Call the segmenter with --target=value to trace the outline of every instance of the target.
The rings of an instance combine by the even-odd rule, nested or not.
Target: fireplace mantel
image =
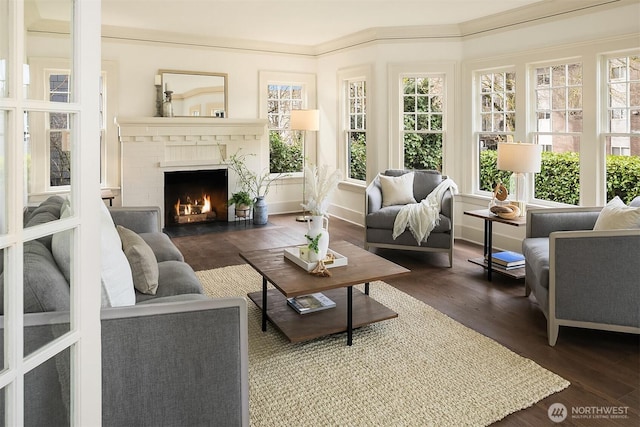
[[[239,119],[200,117],[120,117],[115,120],[118,126],[121,145],[122,167],[121,197],[123,206],[163,206],[164,185],[163,174],[167,171],[227,168],[223,160],[229,152],[236,152],[241,149],[243,153],[256,155],[258,165],[262,163],[261,153],[268,155],[267,119]],[[235,191],[234,182],[229,181],[229,192]]]

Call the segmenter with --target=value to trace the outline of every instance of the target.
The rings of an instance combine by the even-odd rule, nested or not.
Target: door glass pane
[[[70,426],[68,410],[70,399],[70,363],[69,350],[68,348],[25,375],[24,392],[24,426]],[[25,341],[30,339],[30,335],[46,333],[56,326],[33,327],[35,331],[25,331]]]
[[[73,51],[71,32],[73,0],[48,0],[29,3],[25,7],[25,28],[26,32],[25,45],[28,62],[24,69],[26,97],[30,99],[47,100],[54,102],[73,102],[75,94],[69,92],[68,97],[49,97],[49,91],[50,81],[47,74],[62,71],[67,74],[73,69],[72,65]],[[57,58],[53,62],[44,58]],[[71,76],[67,76],[67,83],[69,82]],[[66,85],[70,88],[71,84]]]
[[[9,0],[0,0],[0,98],[8,96],[7,80],[8,54],[9,28]]]
[[[25,142],[27,153],[26,173],[27,177],[27,186],[29,194],[40,194],[47,191],[56,190],[66,190],[71,183],[72,157],[72,142],[73,132],[71,128],[72,114],[64,112],[28,112],[25,121]]]
[[[8,145],[7,138],[7,121],[8,112],[0,110],[0,234],[7,234],[7,217],[8,213],[7,209],[8,205],[7,196],[7,185],[8,181],[7,162],[7,149]]]

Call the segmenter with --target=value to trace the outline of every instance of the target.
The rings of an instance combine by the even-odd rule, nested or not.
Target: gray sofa
[[[634,333],[640,333],[640,230],[623,230],[593,231],[594,226],[602,207],[577,207],[552,209],[532,209],[527,212],[526,237],[521,245],[525,259],[525,290],[527,297],[532,291],[547,320],[548,345],[554,346],[558,336],[559,326],[568,326]],[[640,206],[640,197],[634,201]]]
[[[392,236],[395,218],[403,205],[395,205],[383,207],[383,202],[381,185],[378,176],[366,187],[365,200],[365,249],[373,247],[432,252],[444,252],[449,254],[449,265],[452,266],[453,260],[454,231],[453,227],[454,197],[448,189],[441,202],[440,223],[433,230],[426,241],[419,244],[408,229],[394,240]],[[398,177],[408,172],[414,172],[413,192],[415,200],[420,203],[442,181],[447,178],[436,171],[430,170],[387,170],[382,173],[388,176]]]
[[[112,208],[111,212],[114,222],[138,233],[151,247],[158,261],[159,281],[156,295],[146,295],[136,291],[136,305],[126,307],[106,308],[101,309],[102,339],[102,388],[103,426],[248,425],[248,350],[246,302],[244,298],[211,299],[203,295],[203,289],[194,272],[168,237],[160,231],[159,208]],[[24,243],[24,260],[25,354],[42,347],[69,331],[69,286],[51,254],[51,236]],[[25,426],[47,426],[69,425],[69,354],[68,349],[46,362],[25,378]],[[36,208],[25,214],[25,227],[35,226],[59,217],[62,198],[52,197]],[[4,394],[0,398],[0,423],[4,421]],[[0,316],[0,330],[4,337],[4,316]],[[0,284],[4,281],[0,271]]]

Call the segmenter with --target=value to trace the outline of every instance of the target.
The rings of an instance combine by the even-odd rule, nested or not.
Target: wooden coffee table
[[[320,277],[314,276],[284,257],[284,248],[278,248],[243,252],[239,255],[263,277],[262,291],[248,293],[249,298],[262,310],[262,330],[266,331],[268,319],[274,325],[293,343],[347,331],[347,345],[351,345],[353,329],[373,323],[397,317],[397,313],[386,307],[369,296],[369,282],[386,279],[410,273],[409,270],[345,241],[337,241],[330,244],[331,250],[348,257],[348,265],[331,268],[332,277]],[[336,308],[300,315],[286,303],[286,298],[321,292],[336,303]],[[352,287],[359,284],[365,284],[364,293]],[[267,289],[268,282],[277,289]]]

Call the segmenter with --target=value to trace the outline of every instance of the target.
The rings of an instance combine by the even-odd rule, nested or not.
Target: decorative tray
[[[300,247],[290,247],[284,249],[284,257],[290,260],[307,271],[311,271],[317,266],[318,262],[310,262],[300,257]],[[324,262],[327,269],[348,265],[348,258],[328,248],[328,253],[333,254],[334,258],[327,258]]]

